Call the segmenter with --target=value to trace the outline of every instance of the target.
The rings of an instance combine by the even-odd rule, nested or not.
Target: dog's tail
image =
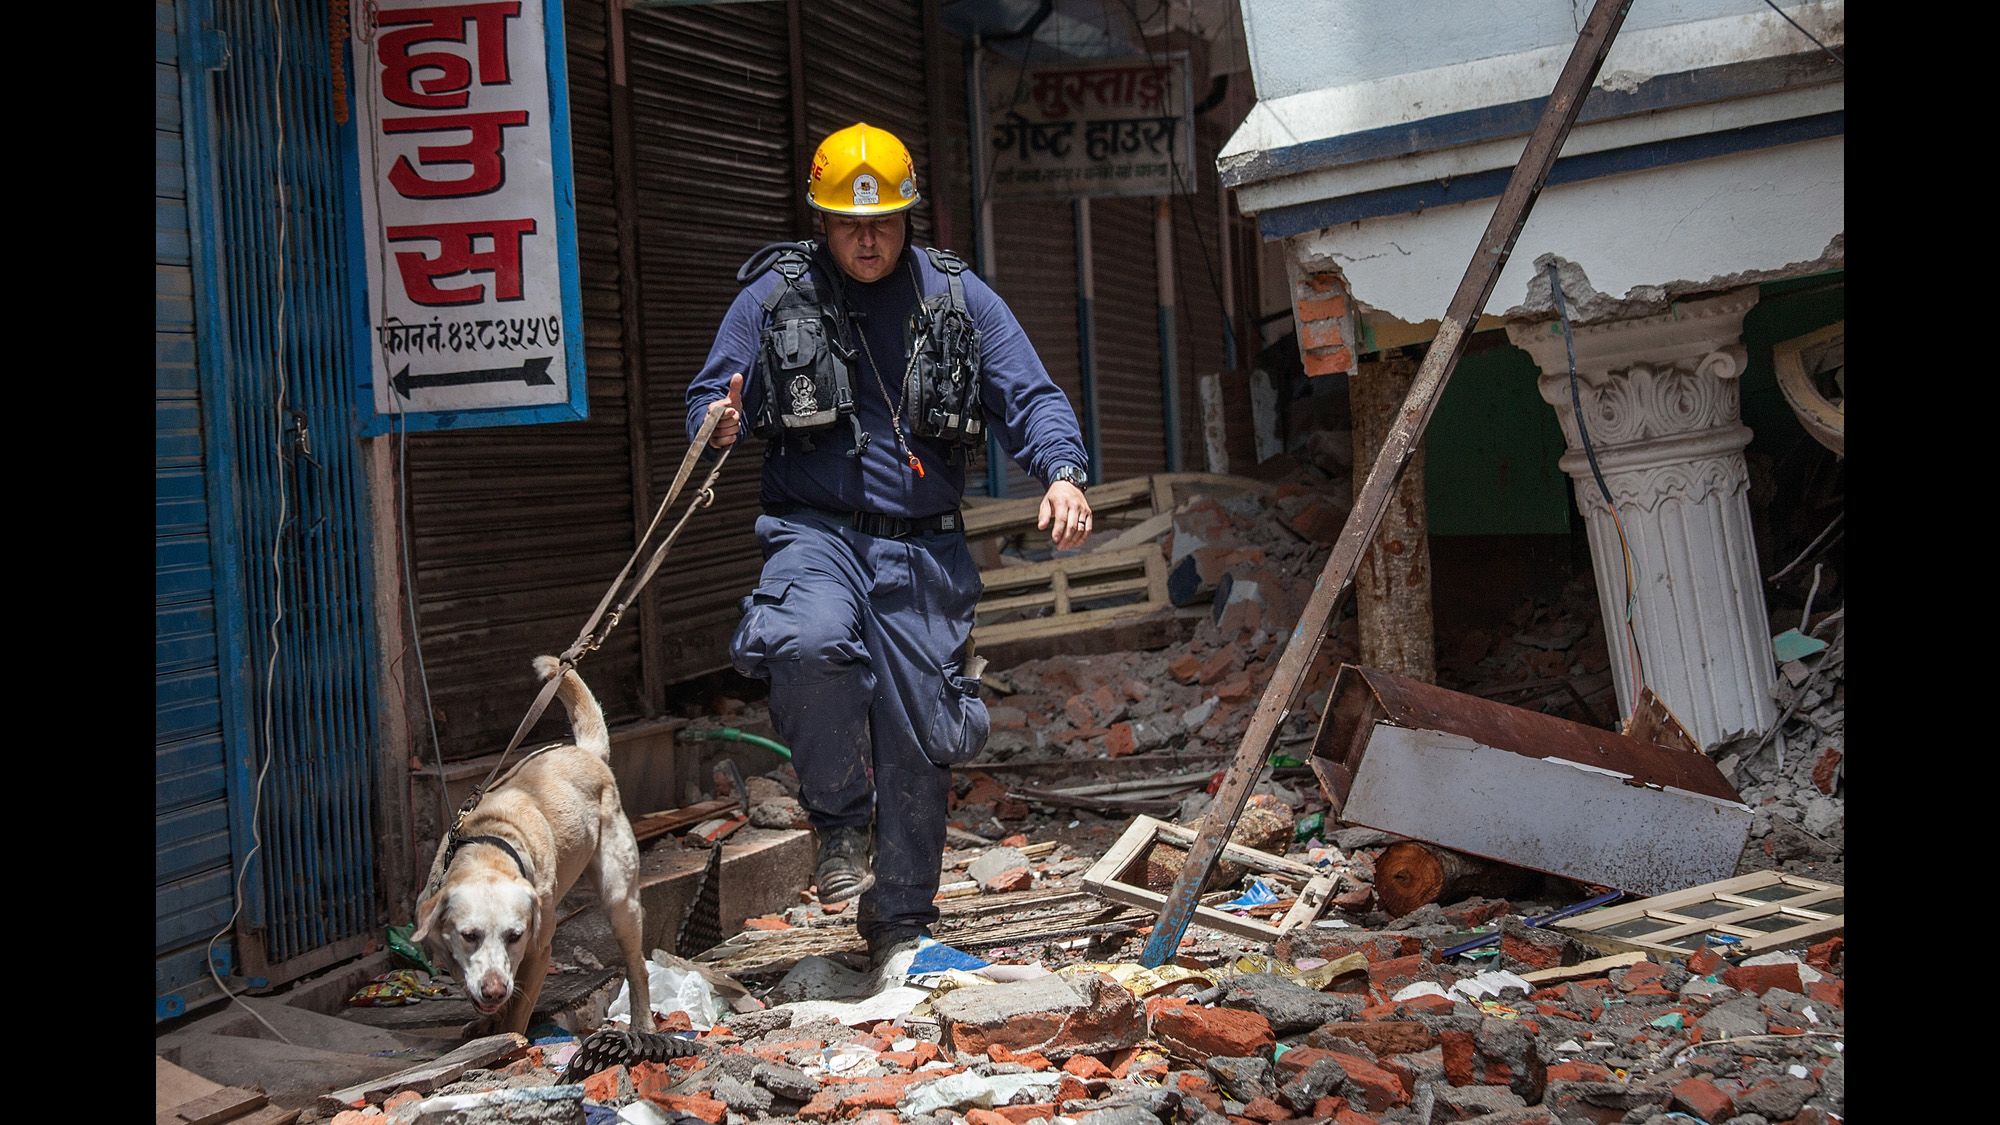
[[[566,673],[557,693],[567,710],[575,744],[608,761],[610,752],[608,730],[599,704],[578,675],[572,670]],[[533,666],[538,678],[545,682],[561,669],[561,663],[556,657],[544,655],[534,658]]]

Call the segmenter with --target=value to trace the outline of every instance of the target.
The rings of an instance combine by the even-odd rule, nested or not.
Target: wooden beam
[[[1631,0],[1597,0],[1451,301],[1437,338],[1428,350],[1399,417],[1355,497],[1355,503],[1308,602],[1287,643],[1186,862],[1180,872],[1139,961],[1148,968],[1168,962],[1195,913],[1199,893],[1238,817],[1336,613],[1350,590],[1360,556],[1381,523],[1398,477],[1414,452],[1467,343],[1468,332],[1485,305],[1624,18]]]

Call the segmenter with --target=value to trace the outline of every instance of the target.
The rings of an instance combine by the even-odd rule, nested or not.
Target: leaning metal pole
[[[1245,735],[1159,915],[1140,962],[1155,968],[1170,960],[1195,913],[1199,893],[1239,816],[1332,621],[1351,588],[1360,555],[1377,531],[1397,480],[1417,445],[1495,285],[1624,18],[1632,0],[1597,0],[1457,289],[1398,416],[1381,447],[1308,602],[1283,651]]]

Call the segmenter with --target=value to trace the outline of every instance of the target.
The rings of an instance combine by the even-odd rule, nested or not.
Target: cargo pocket
[[[775,647],[786,644],[782,623],[775,620],[793,584],[788,578],[763,582],[739,603],[743,617],[730,644],[732,666],[741,675],[761,679],[770,678],[765,663],[776,655]]]
[[[939,766],[958,765],[970,760],[982,752],[990,733],[990,718],[987,707],[979,693],[979,680],[963,674],[963,666],[954,659],[943,666],[938,704],[932,715],[932,728],[921,742],[926,757]]]

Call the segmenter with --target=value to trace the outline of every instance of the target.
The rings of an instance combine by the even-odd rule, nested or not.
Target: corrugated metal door
[[[222,529],[207,495],[208,452],[193,300],[193,277],[181,88],[183,77],[177,6],[172,0],[156,2],[156,1018],[182,1015],[191,999],[211,991],[201,948],[227,922],[233,903],[225,725],[239,703],[223,699],[236,680],[220,674],[225,631],[218,622],[233,606],[218,602],[216,545]],[[234,961],[235,941],[228,937],[217,943],[219,959]]]
[[[211,27],[228,60],[219,69],[190,71],[186,109],[191,172],[204,191],[189,193],[196,246],[194,273],[211,498],[228,507],[242,601],[240,658],[224,665],[242,684],[249,737],[229,742],[226,759],[236,859],[245,859],[253,806],[258,844],[237,929],[244,973],[280,982],[360,949],[380,920],[373,855],[374,662],[365,485],[354,434],[351,295],[345,260],[350,201],[339,171],[353,162],[352,138],[333,123],[324,2],[295,6],[276,24],[269,6],[249,0],[190,0],[180,32]]]
[[[814,144],[833,131],[862,121],[888,130],[901,139],[910,150],[920,177],[929,166],[928,108],[925,75],[923,6],[920,0],[812,0],[800,6],[804,14],[807,127],[809,143]],[[911,212],[912,235],[917,244],[930,244],[935,226],[929,197]]]
[[[1227,354],[1221,286],[1230,283],[1220,273],[1218,182],[1211,163],[1216,140],[1209,118],[1196,120],[1197,146],[1194,193],[1171,198],[1174,247],[1180,417],[1180,465],[1187,470],[1204,470],[1206,458],[1199,380],[1206,375],[1221,375],[1226,417],[1228,399],[1240,386],[1226,368]]]
[[[993,208],[993,245],[998,268],[991,284],[1017,317],[1055,383],[1066,393],[1079,420],[1084,418],[1083,380],[1080,361],[1076,229],[1073,208],[1067,200],[996,202]],[[1040,496],[1043,487],[1009,458],[1004,463],[1007,497]]]
[[[1091,204],[1095,324],[1094,375],[1099,416],[1101,479],[1106,481],[1163,471],[1167,468],[1165,404],[1161,378],[1156,257],[1154,237],[1154,200],[1147,198],[1098,197]]]
[[[566,649],[633,549],[632,470],[623,358],[617,224],[612,179],[604,7],[586,0],[564,6],[589,416],[584,422],[411,435],[408,439],[409,489],[421,639],[440,744],[448,761],[499,752],[533,700],[532,656]],[[642,714],[640,652],[644,626],[634,615],[582,669],[611,722],[628,721]],[[550,739],[568,734],[560,708],[553,708],[535,730]]]
[[[687,450],[684,421],[686,383],[704,362],[724,314],[738,292],[735,271],[759,245],[804,233],[793,230],[796,185],[790,169],[791,97],[785,5],[775,3],[629,10],[625,18],[628,79],[632,96],[647,383],[649,455],[655,495],[663,495]],[[761,443],[749,440],[730,458],[713,506],[695,516],[676,543],[657,595],[665,678],[671,681],[724,666],[727,637],[739,619],[737,603],[755,584],[762,560],[751,530],[758,510]]]

